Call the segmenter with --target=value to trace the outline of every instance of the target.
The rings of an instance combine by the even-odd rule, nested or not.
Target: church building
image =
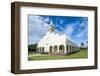
[[[44,37],[38,42],[37,49],[38,52],[41,53],[56,54],[67,54],[72,53],[78,51],[79,51],[79,46],[70,40],[69,40],[65,34],[60,35],[59,33],[55,33],[55,29],[52,23],[52,20],[48,29],[48,31]]]

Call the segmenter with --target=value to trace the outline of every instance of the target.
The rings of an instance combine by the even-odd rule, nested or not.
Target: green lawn
[[[68,55],[47,55],[43,54],[38,56],[32,56],[32,52],[27,55],[29,55],[28,60],[50,60],[63,59],[74,59],[87,58],[88,56],[88,54],[86,50],[81,50],[81,51]]]

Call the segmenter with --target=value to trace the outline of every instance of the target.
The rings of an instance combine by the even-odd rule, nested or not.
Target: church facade
[[[48,31],[44,37],[39,41],[37,47],[37,51],[40,53],[56,54],[68,54],[74,52],[79,51],[79,49],[78,45],[73,42],[67,38],[65,34],[61,35],[60,36],[57,32],[56,35],[54,31],[55,31],[55,30],[53,26],[52,27],[52,23],[49,25],[51,25],[48,29]]]

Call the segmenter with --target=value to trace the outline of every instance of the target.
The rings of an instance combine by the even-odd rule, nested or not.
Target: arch
[[[68,54],[68,45],[66,45],[66,51]]]
[[[42,47],[42,53],[44,53],[44,47]]]
[[[59,48],[59,52],[64,53],[64,45],[60,45]]]
[[[68,48],[69,46],[67,44],[66,48],[67,52],[69,49]]]
[[[49,48],[49,52],[52,53],[52,51],[53,47],[51,45]]]
[[[58,46],[56,44],[54,47],[54,53],[57,53],[58,49]]]

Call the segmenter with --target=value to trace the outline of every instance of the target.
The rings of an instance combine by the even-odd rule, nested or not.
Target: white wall
[[[98,6],[100,4],[100,0],[9,0],[11,1],[7,0],[1,0],[0,3],[0,76],[17,76],[11,73],[10,72],[10,63],[11,57],[10,59],[11,51],[10,45],[11,43],[10,39],[11,31],[11,25],[10,20],[11,22],[10,9],[10,3],[14,1],[24,1],[37,2],[46,3],[50,3],[65,4],[70,4],[79,5],[83,5]],[[26,76],[56,76],[54,75],[59,76],[95,76],[93,75],[98,76],[100,76],[99,73],[100,75],[100,59],[99,59],[99,69],[97,70],[89,70],[73,71],[57,72],[50,73],[46,73],[30,74],[24,74]],[[100,5],[99,8],[99,13],[98,17],[100,16]],[[97,37],[99,37],[98,44],[100,41],[100,35]],[[100,58],[100,54],[100,50],[99,52],[98,51],[99,56],[98,58]],[[23,73],[22,75],[17,75],[19,76],[23,76]],[[97,32],[100,33],[100,30]],[[98,18],[99,20],[100,20],[100,18]],[[100,26],[97,27],[100,28]],[[99,22],[98,24],[100,24]],[[100,46],[100,44],[98,45]],[[100,49],[99,47],[99,51]]]

